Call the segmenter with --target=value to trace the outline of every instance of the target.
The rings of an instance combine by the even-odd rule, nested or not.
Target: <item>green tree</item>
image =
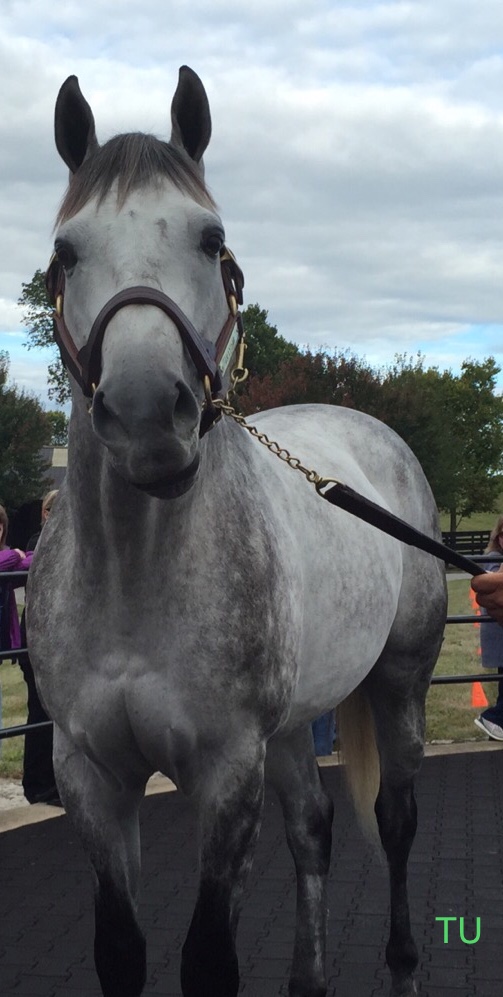
[[[0,390],[2,389],[7,380],[9,367],[9,354],[4,350],[0,350]]]
[[[255,377],[263,377],[269,374],[274,374],[282,362],[301,354],[299,348],[279,335],[277,327],[268,322],[268,312],[257,304],[251,304],[243,312],[243,320],[247,346],[245,356],[245,365],[248,369],[250,378]]]
[[[436,368],[425,368],[421,354],[415,359],[400,354],[391,368],[381,373],[381,388],[370,411],[397,432],[415,453],[427,476],[440,509],[450,513],[451,531],[455,531],[461,518],[475,512],[493,511],[501,486],[499,475],[502,469],[503,445],[503,400],[496,392],[496,379],[500,369],[491,357],[480,362],[466,360],[462,365],[461,374],[456,376],[449,370],[441,372]]]
[[[441,507],[450,511],[450,529],[454,530],[462,518],[474,512],[493,512],[501,489],[501,473],[503,469],[503,398],[496,394],[496,382],[500,369],[493,356],[479,362],[469,359],[463,362],[450,403],[454,428],[453,435],[457,442],[459,458],[452,479],[450,503]]]
[[[27,330],[27,340],[25,344],[28,349],[39,348],[52,348],[54,358],[49,362],[47,379],[49,387],[48,391],[49,397],[62,406],[71,398],[70,386],[67,373],[61,360],[57,346],[53,338],[53,327],[52,310],[47,294],[45,283],[45,273],[41,270],[37,270],[30,282],[22,284],[22,294],[18,301],[23,310],[22,318]]]
[[[69,422],[68,418],[64,412],[56,410],[50,410],[45,412],[48,425],[48,433],[47,444],[54,446],[67,446],[68,440],[68,428]]]
[[[45,413],[37,400],[14,386],[8,384],[9,361],[6,353],[0,353],[0,502],[10,510],[18,508],[26,502],[39,497],[44,488],[43,473],[48,467],[39,453],[47,438],[47,422]]]
[[[439,508],[450,513],[452,530],[456,529],[461,518],[475,511],[493,511],[501,488],[503,441],[503,400],[496,392],[496,378],[499,370],[493,358],[478,362],[465,360],[460,375],[433,367],[425,368],[423,356],[397,355],[390,368],[375,370],[363,360],[350,354],[320,350],[315,353],[307,351],[282,360],[272,372],[251,377],[241,390],[240,405],[246,416],[267,408],[298,403],[322,403],[349,406],[371,414],[391,427],[405,440],[417,457],[429,481]]]

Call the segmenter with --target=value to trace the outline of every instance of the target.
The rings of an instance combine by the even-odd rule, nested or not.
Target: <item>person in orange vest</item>
[[[480,627],[480,638],[482,665],[488,669],[496,669],[503,677],[503,628],[484,622]],[[475,725],[494,740],[503,741],[503,678],[498,683],[498,693],[495,705],[487,708],[474,721]],[[485,552],[503,556],[503,514],[498,519],[490,535],[490,540]],[[490,582],[495,576],[503,580],[503,561],[499,559],[486,564],[487,576],[477,576],[473,579],[472,587],[477,591],[473,583],[484,577],[488,577]],[[477,602],[481,605],[483,613],[487,615],[488,607],[484,605],[484,599],[477,598]]]

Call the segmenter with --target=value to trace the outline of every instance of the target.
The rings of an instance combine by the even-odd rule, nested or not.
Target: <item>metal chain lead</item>
[[[301,472],[310,483],[314,484],[318,493],[329,483],[338,484],[337,480],[332,478],[324,478],[315,471],[304,466],[299,458],[292,456],[286,448],[282,447],[275,441],[270,440],[268,436],[247,423],[244,416],[240,415],[231,403],[231,399],[235,394],[235,390],[238,383],[242,383],[247,379],[249,372],[244,365],[244,358],[246,347],[245,335],[241,315],[238,311],[236,316],[239,332],[238,353],[236,366],[230,373],[231,385],[225,398],[213,398],[208,378],[204,377],[204,382],[207,405],[231,418],[239,425],[246,430],[272,453],[292,468]]]
[[[232,388],[225,399],[213,399],[213,405],[224,414],[230,417],[239,425],[246,430],[272,453],[292,468],[301,472],[309,482],[315,485],[318,490],[330,481],[335,480],[323,478],[315,471],[304,466],[299,458],[292,456],[286,448],[282,447],[275,441],[270,440],[268,436],[246,422],[245,417],[236,412],[230,401],[229,395],[233,392]]]

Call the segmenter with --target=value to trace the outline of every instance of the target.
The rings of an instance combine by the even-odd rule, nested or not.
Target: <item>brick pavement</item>
[[[503,912],[500,902],[503,874],[503,749],[426,758],[418,781],[419,829],[409,866],[412,920],[421,959],[417,975],[420,997],[500,997],[503,992]],[[92,959],[93,924],[91,879],[87,864],[67,816],[5,832],[0,837],[0,994],[4,997],[101,997]],[[327,963],[330,997],[383,997],[389,993],[389,976],[384,964],[387,924],[387,876],[385,867],[360,835],[346,797],[340,768],[326,768],[322,775],[335,801],[334,844],[330,878],[330,920]],[[141,916],[148,943],[148,979],[144,997],[180,997],[179,976],[180,952],[195,901],[197,870],[194,816],[188,804],[176,792],[147,798],[142,809],[143,877]],[[241,920],[239,946],[243,997],[285,997],[294,926],[295,884],[291,858],[285,845],[279,806],[273,796],[268,794],[263,827]],[[476,916],[481,918],[481,940],[468,946],[460,939],[458,922],[451,924],[448,945],[443,942],[443,923],[434,921],[436,916],[465,916],[465,938],[474,938]]]

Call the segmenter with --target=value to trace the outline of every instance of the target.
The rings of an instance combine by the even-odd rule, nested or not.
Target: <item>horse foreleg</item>
[[[183,997],[236,997],[239,985],[239,974],[235,944],[240,902],[260,828],[263,805],[263,763],[265,748],[261,745],[245,757],[236,746],[215,762],[213,772],[203,772],[201,805],[202,837],[200,851],[200,883],[196,906],[182,953],[181,980]]]
[[[145,785],[141,781],[134,790],[118,785],[101,766],[97,766],[55,728],[55,773],[63,802],[93,867],[95,883],[95,964],[104,997],[139,997],[143,990],[146,974],[146,957],[145,940],[137,922],[137,910],[140,870],[140,846],[138,812]]]
[[[282,807],[288,844],[295,863],[297,878],[296,930],[293,961],[289,985],[289,997],[323,997],[326,993],[325,962],[327,919],[327,905],[326,886],[330,862],[333,804],[321,782],[319,769],[315,758],[311,730],[309,726],[285,738],[269,742],[266,771],[278,794]]]

